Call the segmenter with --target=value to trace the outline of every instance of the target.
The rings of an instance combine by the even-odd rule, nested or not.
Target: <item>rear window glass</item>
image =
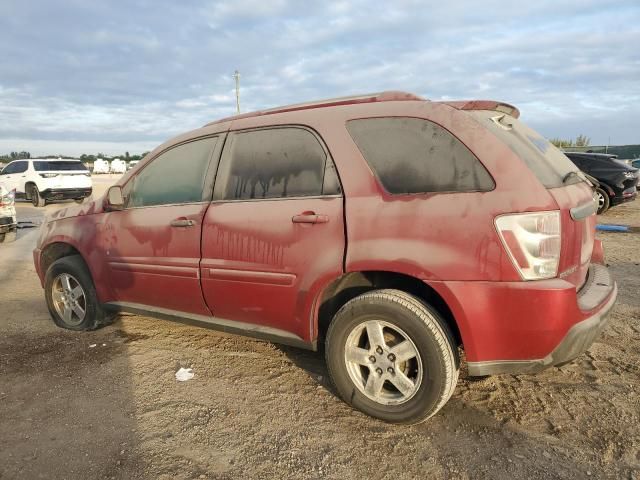
[[[493,180],[485,168],[469,149],[447,130],[432,122],[416,118],[395,117],[352,120],[347,123],[347,129],[366,160],[386,190],[393,194],[407,194],[435,192],[489,191],[495,187]]]
[[[79,161],[33,161],[35,171],[86,171],[87,167],[83,163]]]
[[[563,186],[563,181],[569,172],[578,170],[572,161],[561,151],[538,133],[513,117],[496,111],[472,111],[471,113],[480,123],[486,127],[510,148],[517,156],[521,158],[544,186],[548,188]],[[572,175],[566,179],[566,184],[576,183],[582,181],[579,177]]]

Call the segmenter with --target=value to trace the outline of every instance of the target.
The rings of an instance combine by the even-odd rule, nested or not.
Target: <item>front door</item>
[[[223,142],[221,136],[213,136],[178,145],[163,152],[142,168],[123,188],[126,199],[126,209],[106,214],[102,243],[116,302],[131,307],[154,310],[165,309],[172,313],[183,312],[200,315],[211,315],[202,298],[199,275],[200,247],[203,219],[211,198],[214,170],[211,159],[217,159]]]
[[[311,336],[311,318],[309,313],[319,286],[341,274],[345,247],[343,215],[343,200],[339,183],[332,160],[317,136],[309,130],[296,127],[281,127],[229,133],[217,175],[213,201],[206,214],[204,222],[201,271],[203,293],[208,306],[217,319],[241,322],[250,330],[255,325],[278,336],[293,335],[308,343]]]
[[[16,189],[17,193],[24,193],[24,188],[28,166],[28,161],[14,161],[5,167],[0,175],[0,183],[2,183],[6,189],[10,191]]]

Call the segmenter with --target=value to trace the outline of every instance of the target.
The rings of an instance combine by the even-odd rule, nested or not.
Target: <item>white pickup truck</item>
[[[17,160],[10,163],[0,172],[0,183],[4,184],[5,188],[10,191],[15,189],[17,195],[32,201],[34,206],[43,207],[48,202],[67,199],[73,199],[80,203],[85,197],[91,196],[92,186],[91,174],[83,163],[75,159],[29,159]]]

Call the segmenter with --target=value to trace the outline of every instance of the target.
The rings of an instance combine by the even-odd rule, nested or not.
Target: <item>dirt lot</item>
[[[416,427],[398,427],[382,423],[350,409],[332,394],[321,355],[148,318],[127,316],[101,331],[80,334],[57,329],[50,320],[30,256],[38,231],[21,230],[17,242],[0,244],[0,478],[124,478],[221,478],[344,478],[362,476],[379,479],[448,478],[524,479],[535,478],[611,478],[640,479],[640,234],[600,233],[612,271],[620,285],[619,299],[604,334],[587,353],[572,364],[533,376],[495,376],[472,382],[463,375],[452,399],[434,419]],[[601,222],[640,225],[639,201],[613,209],[601,218]],[[192,366],[196,378],[181,384],[173,376],[179,366]],[[23,202],[18,207],[19,221],[43,215]]]

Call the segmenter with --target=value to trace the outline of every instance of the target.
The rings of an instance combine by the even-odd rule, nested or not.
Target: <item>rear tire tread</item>
[[[332,345],[332,337],[341,317],[359,303],[369,303],[373,300],[377,302],[391,302],[412,313],[427,329],[437,344],[443,360],[444,377],[441,392],[435,405],[429,410],[422,413],[419,417],[400,420],[392,420],[379,417],[383,420],[410,425],[421,423],[427,420],[440,410],[451,397],[456,387],[459,374],[459,360],[453,334],[438,312],[421,300],[403,291],[392,289],[382,289],[365,293],[347,302],[336,314],[328,329],[326,354],[328,371],[331,381],[338,392],[340,391],[334,380],[336,374],[329,359],[337,345]],[[349,398],[345,398],[341,395],[347,403],[352,404]]]

